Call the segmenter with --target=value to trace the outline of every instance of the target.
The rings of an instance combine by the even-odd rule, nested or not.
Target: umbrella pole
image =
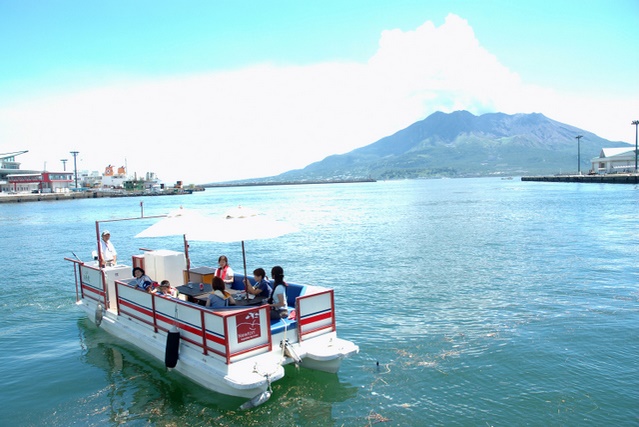
[[[186,260],[187,276],[187,282],[189,283],[191,282],[190,273],[190,261],[188,249],[189,245],[185,234],[183,234],[184,244],[184,248]]]
[[[244,277],[246,280],[247,278],[247,271],[246,262],[245,247],[243,239],[241,242],[243,259]],[[247,297],[248,295],[248,289],[246,283],[245,286],[245,290],[247,293]]]

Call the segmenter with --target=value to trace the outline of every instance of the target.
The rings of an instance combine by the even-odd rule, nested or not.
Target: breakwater
[[[72,200],[79,199],[102,198],[127,197],[154,196],[163,196],[172,195],[191,194],[193,190],[187,189],[168,189],[158,192],[134,191],[83,191],[59,193],[32,193],[0,194],[0,203],[19,203],[26,202],[49,201]]]
[[[566,175],[544,176],[534,176],[522,177],[521,181],[552,182],[566,182],[589,183],[629,184],[639,184],[639,174],[612,174],[608,175]]]

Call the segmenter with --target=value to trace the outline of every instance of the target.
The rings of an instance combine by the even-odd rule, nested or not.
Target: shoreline
[[[208,188],[242,187],[259,186],[274,186],[297,185],[333,184],[352,183],[361,183],[376,182],[375,179],[370,178],[368,179],[347,179],[325,180],[292,181],[254,182],[248,182],[210,183],[201,185],[201,187]]]

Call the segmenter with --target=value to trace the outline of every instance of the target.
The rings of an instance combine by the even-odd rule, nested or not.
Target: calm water
[[[210,190],[187,196],[84,200],[0,205],[1,285],[0,350],[0,424],[13,426],[126,425],[196,426],[321,426],[540,425],[635,425],[639,424],[639,187],[623,185],[525,183],[495,179],[462,179]],[[246,242],[249,268],[282,264],[289,280],[330,286],[335,288],[339,334],[360,344],[361,353],[345,362],[338,376],[289,368],[285,379],[274,383],[274,396],[265,405],[248,412],[236,411],[242,400],[213,393],[165,370],[162,364],[91,325],[76,307],[72,265],[62,260],[72,252],[88,260],[95,243],[94,220],[138,216],[142,200],[146,215],[164,214],[180,205],[217,214],[241,203],[299,225],[301,232],[269,241]],[[109,223],[109,229],[122,261],[146,247],[181,250],[181,238],[133,239],[151,220]],[[227,254],[234,268],[242,266],[240,244],[190,243],[193,265],[214,265],[218,255]]]

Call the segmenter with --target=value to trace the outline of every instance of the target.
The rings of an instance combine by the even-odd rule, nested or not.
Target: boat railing
[[[118,314],[148,326],[155,332],[161,331],[168,332],[173,326],[179,330],[181,339],[198,349],[205,355],[216,357],[228,364],[272,349],[268,306],[264,306],[228,311],[214,311],[192,303],[169,297],[145,292],[120,281],[116,281],[117,303]]]
[[[207,355],[217,358],[227,364],[255,355],[273,350],[272,333],[269,307],[265,305],[256,307],[223,311],[215,311],[193,303],[142,291],[121,280],[114,280],[114,277],[130,272],[130,267],[122,265],[120,269],[104,269],[74,259],[64,258],[74,264],[76,291],[76,301],[88,300],[105,307],[120,316],[125,316],[139,324],[147,326],[153,333],[168,332],[173,326],[179,330],[182,340]],[[297,296],[295,300],[296,321],[286,323],[292,330],[297,322],[297,338],[299,342],[336,330],[334,303],[334,290],[324,289]],[[301,290],[306,286],[297,285]]]
[[[336,331],[334,303],[334,291],[329,289],[322,291],[300,296],[296,298],[296,307],[298,327],[298,342],[329,332]]]
[[[76,259],[64,258],[65,260],[73,263],[74,267],[74,273],[76,293],[76,301],[86,298],[93,300],[97,303],[102,303],[105,307],[109,307],[108,294],[104,285],[107,282],[104,270],[86,265],[84,262]]]

